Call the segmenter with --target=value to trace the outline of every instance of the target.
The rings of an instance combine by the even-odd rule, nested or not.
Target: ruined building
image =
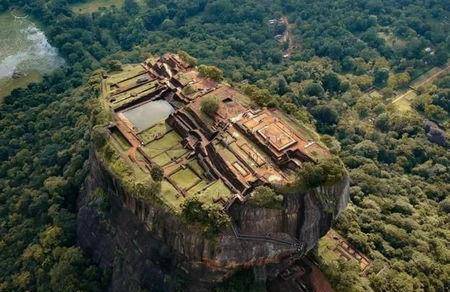
[[[295,172],[306,162],[316,162],[331,156],[328,150],[312,137],[307,129],[278,110],[259,108],[244,94],[224,83],[220,83],[203,76],[177,54],[167,54],[162,57],[149,59],[139,65],[126,65],[120,73],[104,76],[99,103],[102,111],[110,114],[110,118],[95,128],[103,129],[106,136],[106,146],[95,146],[91,152],[91,171],[79,202],[78,230],[80,245],[104,267],[110,267],[113,273],[111,288],[117,291],[143,288],[167,292],[185,284],[193,290],[208,290],[240,269],[257,267],[259,278],[274,275],[294,256],[299,257],[312,248],[330,227],[332,221],[348,202],[348,177],[332,186],[322,186],[308,192],[284,196],[281,208],[260,207],[247,203],[255,187],[263,185],[279,188],[296,180]],[[195,197],[204,204],[222,209],[231,217],[231,224],[212,237],[206,236],[199,225],[185,220],[180,214],[187,199]],[[93,203],[101,190],[110,200],[110,209],[102,211]],[[162,170],[161,183],[155,183],[151,173],[155,167]],[[208,113],[203,108],[207,101],[212,101],[217,108]]]

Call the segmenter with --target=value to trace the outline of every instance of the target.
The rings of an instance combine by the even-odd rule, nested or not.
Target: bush
[[[106,68],[108,72],[112,72],[121,71],[122,69],[122,63],[120,61],[116,60],[109,60],[101,64]]]
[[[322,86],[318,83],[312,82],[308,84],[307,84],[304,90],[304,93],[309,96],[315,96],[319,97],[323,96],[325,91],[324,90]]]
[[[98,128],[94,128],[91,133],[91,139],[96,149],[100,149],[101,148],[106,144],[107,140],[107,135],[106,130],[102,127],[96,127]]]
[[[201,65],[198,67],[198,71],[201,77],[205,77],[209,78],[218,82],[222,80],[223,78],[223,71],[218,68],[214,66]]]
[[[197,63],[197,59],[188,54],[187,52],[183,51],[179,51],[178,54],[181,59],[185,62],[191,66],[195,66]]]
[[[163,169],[159,166],[157,165],[153,165],[150,171],[151,176],[153,179],[153,180],[158,182],[162,180],[164,175]]]
[[[450,213],[450,197],[445,198],[447,199],[442,200],[439,204],[440,208],[443,212]]]
[[[104,213],[108,213],[111,208],[111,199],[107,193],[102,189],[101,188],[97,188],[93,192],[89,202],[89,205]]]
[[[204,230],[203,230],[206,235],[212,236],[217,234],[225,227],[230,223],[230,219],[228,215],[223,211],[222,207],[216,204],[207,204],[202,202],[196,197],[191,197],[185,201],[185,202],[182,206],[182,215],[187,221],[192,222],[199,223],[204,226]]]
[[[201,110],[206,114],[210,116],[213,116],[218,111],[219,105],[217,98],[211,97],[203,100],[202,99],[201,106]]]
[[[280,209],[282,208],[283,196],[281,195],[277,195],[274,191],[274,190],[268,187],[264,186],[260,186],[255,188],[255,189],[251,194],[249,201],[250,204],[259,207],[276,209]]]
[[[338,182],[343,179],[346,174],[345,169],[341,161],[336,157],[320,161],[318,164],[310,163],[305,163],[303,167],[299,170],[298,177],[297,186],[303,189],[310,189],[325,185],[326,186],[332,185]]]

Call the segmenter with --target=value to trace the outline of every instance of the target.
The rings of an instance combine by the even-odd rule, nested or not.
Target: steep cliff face
[[[78,230],[79,243],[101,266],[112,268],[112,278],[111,287],[113,291],[136,291],[143,288],[153,291],[170,291],[187,284],[191,290],[199,291],[208,289],[233,274],[237,269],[278,263],[284,258],[311,249],[317,241],[330,227],[332,221],[347,204],[349,182],[348,178],[331,187],[321,187],[305,194],[292,195],[285,197],[283,209],[269,209],[235,204],[230,211],[234,227],[224,231],[214,239],[205,238],[199,229],[185,223],[158,204],[145,203],[126,192],[118,180],[107,169],[100,159],[92,151],[91,158],[91,170],[79,199]],[[99,189],[104,192],[109,202],[109,208],[100,208],[95,203]]]
[[[283,209],[270,209],[254,207],[250,205],[237,205],[233,206],[231,213],[239,229],[242,234],[257,235],[264,235],[270,237],[274,237],[282,235],[287,236],[292,240],[302,246],[304,251],[312,249],[316,244],[318,239],[324,235],[330,229],[332,221],[336,218],[345,207],[349,200],[349,178],[345,177],[342,181],[332,186],[327,187],[323,186],[306,193],[296,194],[285,196]]]

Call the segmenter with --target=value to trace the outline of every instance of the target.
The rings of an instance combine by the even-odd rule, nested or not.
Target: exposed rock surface
[[[217,283],[232,275],[238,269],[269,264],[273,265],[288,257],[313,248],[320,237],[328,231],[332,221],[347,204],[349,182],[348,178],[331,187],[320,187],[308,193],[286,196],[283,209],[273,209],[259,208],[247,205],[235,205],[229,210],[236,228],[223,231],[218,237],[212,240],[204,237],[198,228],[189,226],[158,204],[145,203],[125,191],[113,174],[109,173],[93,151],[90,158],[91,170],[79,199],[78,230],[79,243],[101,266],[112,268],[111,291],[137,291],[142,288],[152,291],[172,291],[186,283],[191,291],[208,290]],[[100,209],[91,203],[98,188],[105,191],[110,201],[110,208],[106,211]]]
[[[447,146],[446,134],[444,130],[443,130],[435,123],[431,121],[427,120],[424,123],[424,128],[426,132],[427,138],[428,138],[430,142],[437,144],[441,146]]]

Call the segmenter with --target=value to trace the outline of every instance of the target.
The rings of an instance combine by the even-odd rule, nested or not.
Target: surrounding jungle
[[[65,66],[44,77],[42,82],[12,92],[0,106],[0,291],[102,291],[108,285],[108,271],[97,268],[77,246],[75,232],[76,198],[87,170],[90,120],[90,101],[97,93],[97,70],[114,70],[122,63],[139,62],[148,55],[182,50],[197,58],[198,63],[217,66],[223,70],[225,80],[239,87],[261,105],[283,109],[300,121],[316,128],[323,136],[323,142],[342,158],[351,176],[351,203],[334,227],[374,263],[363,281],[355,268],[338,263],[324,268],[337,291],[448,291],[450,287],[450,154],[448,146],[450,103],[450,77],[447,63],[450,50],[450,3],[445,0],[212,0],[134,0],[114,1],[115,5],[97,10],[74,9],[74,5],[89,4],[74,0],[0,0],[0,14],[17,8],[40,23],[49,41],[66,61]],[[246,279],[227,290],[241,291],[249,285]],[[433,131],[424,126],[425,121],[433,121]],[[289,22],[277,21],[286,16]]]

